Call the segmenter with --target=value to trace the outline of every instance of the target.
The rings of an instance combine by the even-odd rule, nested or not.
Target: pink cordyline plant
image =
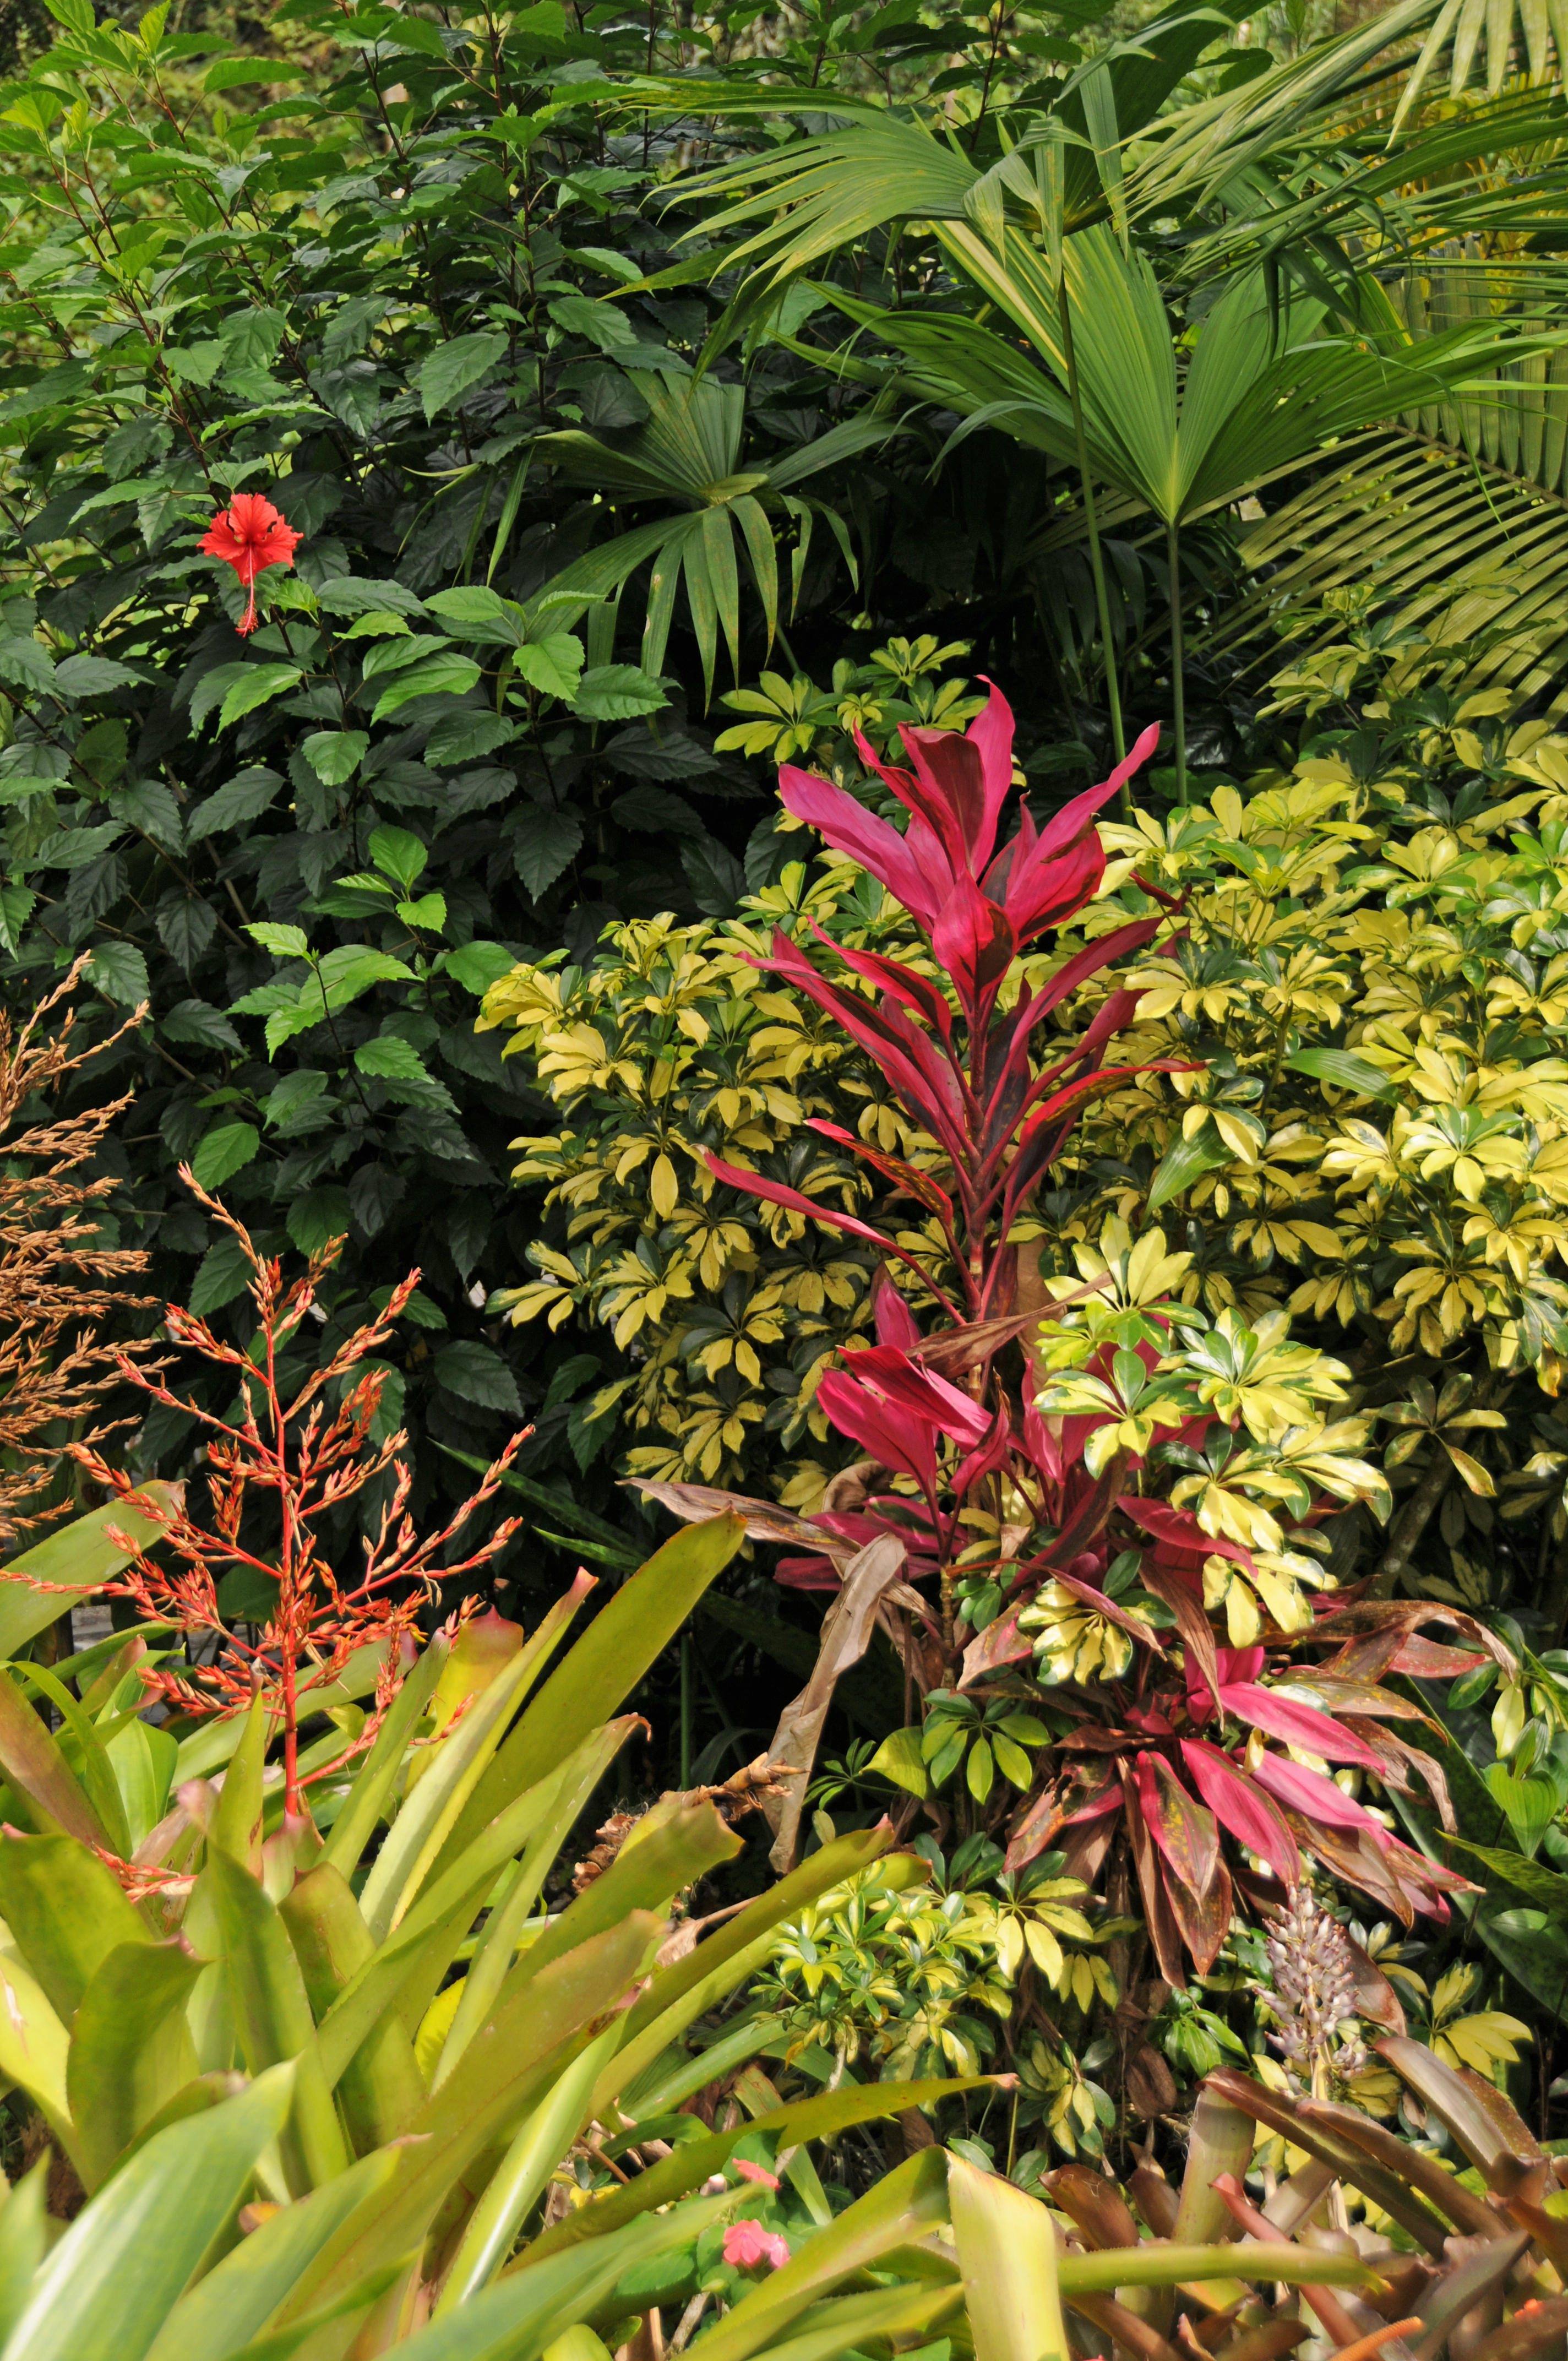
[[[122,1356],[121,1375],[156,1402],[192,1416],[205,1432],[211,1524],[198,1523],[180,1502],[138,1489],[134,1480],[84,1444],[74,1454],[90,1477],[160,1529],[159,1543],[143,1549],[121,1533],[132,1561],[106,1594],[130,1598],[146,1620],[216,1646],[211,1662],[140,1672],[148,1695],[186,1714],[233,1714],[262,1697],[281,1737],[287,1812],[304,1812],[297,1730],[356,1652],[372,1645],[381,1653],[376,1712],[383,1712],[412,1657],[417,1615],[438,1586],[488,1564],[519,1529],[519,1520],[504,1519],[479,1545],[450,1565],[441,1560],[474,1511],[492,1499],[528,1431],[515,1435],[472,1496],[439,1531],[420,1536],[408,1510],[411,1478],[401,1456],[407,1435],[373,1436],[389,1372],[375,1363],[421,1276],[413,1271],[392,1292],[385,1310],[288,1390],[282,1362],[342,1249],[337,1238],[311,1257],[304,1277],[286,1284],[280,1261],[258,1256],[247,1230],[181,1167],[181,1177],[209,1213],[234,1236],[249,1266],[258,1330],[248,1351],[224,1342],[206,1323],[176,1304],[167,1308],[169,1339],[233,1375],[238,1398],[227,1417],[211,1412]],[[351,1574],[339,1575],[322,1533],[323,1523],[389,1470],[392,1489]],[[217,1583],[236,1568],[277,1583],[276,1604],[249,1641],[219,1610]],[[374,1716],[354,1746],[311,1775],[320,1779],[374,1736]]]
[[[1127,1291],[1127,1257],[1052,1307],[1081,1306],[1080,1332],[1051,1326],[1072,1383],[1058,1390],[1030,1357],[1010,1379],[999,1356],[1041,1318],[1020,1308],[1014,1233],[1063,1149],[1083,1101],[1133,1070],[1104,1063],[1139,994],[1113,989],[1067,1049],[1036,1069],[1030,1048],[1039,1027],[1081,986],[1154,940],[1173,906],[1102,935],[1033,987],[1015,970],[1019,952],[1081,911],[1105,873],[1095,816],[1157,743],[1146,730],[1125,763],[1040,828],[1026,808],[996,850],[1013,776],[1013,716],[996,691],[966,735],[905,729],[906,768],[860,752],[910,814],[904,834],[829,782],[786,766],[780,774],[784,806],[881,880],[925,936],[935,973],[817,938],[840,964],[832,978],[781,930],[762,962],[829,1014],[876,1063],[933,1153],[916,1165],[820,1124],[925,1217],[921,1233],[899,1235],[710,1156],[716,1179],[879,1247],[875,1345],[846,1352],[816,1392],[826,1416],[867,1455],[827,1510],[810,1519],[702,1487],[643,1485],[683,1516],[742,1506],[753,1537],[803,1549],[778,1567],[781,1581],[835,1591],[870,1543],[895,1535],[904,1549],[903,1588],[879,1609],[925,1705],[924,1760],[1028,1702],[1050,1715],[1035,1759],[991,1742],[961,1806],[987,1826],[1007,1817],[1009,1871],[1059,1845],[1070,1873],[1092,1879],[1112,1861],[1124,1895],[1135,1880],[1161,1976],[1179,1984],[1187,1952],[1206,1971],[1226,1936],[1239,1885],[1258,1909],[1279,1905],[1298,1883],[1305,1852],[1409,1923],[1468,1883],[1403,1841],[1332,1774],[1350,1771],[1411,1795],[1416,1775],[1446,1821],[1450,1804],[1438,1762],[1387,1726],[1421,1709],[1377,1684],[1383,1671],[1451,1677],[1485,1659],[1417,1636],[1418,1622],[1443,1620],[1495,1654],[1502,1645],[1465,1617],[1426,1602],[1337,1601],[1308,1555],[1318,1521],[1348,1500],[1387,1501],[1381,1475],[1351,1455],[1360,1431],[1311,1425],[1347,1370],[1233,1322],[1195,1338],[1204,1315],[1166,1294]],[[1272,1354],[1275,1380],[1296,1385],[1314,1451],[1305,1475],[1291,1462],[1278,1548],[1272,1560],[1157,1493],[1172,1460],[1205,1469],[1270,1437],[1247,1424],[1246,1368]],[[1245,1581],[1255,1631],[1251,1645],[1221,1644],[1219,1595]],[[895,1264],[913,1275],[940,1323],[927,1336],[889,1274]],[[1333,1652],[1315,1667],[1281,1662],[1318,1641]],[[1022,1795],[992,1797],[993,1763]],[[1270,1662],[1290,1676],[1289,1696],[1266,1682]],[[1012,1669],[1040,1655],[1039,1683]],[[1164,1268],[1164,1240],[1153,1233],[1146,1251]],[[911,1587],[936,1578],[934,1604]]]
[[[820,940],[877,998],[828,980],[781,928],[767,966],[828,1013],[884,1072],[897,1096],[947,1159],[948,1184],[823,1121],[812,1126],[853,1152],[938,1220],[950,1268],[944,1282],[928,1265],[865,1223],[826,1212],[802,1194],[708,1156],[716,1178],[866,1240],[911,1266],[950,1319],[993,1317],[1012,1279],[1013,1256],[999,1247],[1045,1179],[1086,1098],[1120,1082],[1130,1070],[1102,1066],[1107,1043],[1130,1021],[1138,994],[1113,993],[1071,1052],[1035,1073],[1029,1046],[1039,1027],[1089,978],[1153,941],[1163,915],[1124,926],[1065,963],[1047,983],[1002,1009],[998,997],[1021,950],[1075,915],[1099,888],[1105,863],[1093,817],[1154,750],[1158,732],[1151,726],[1106,781],[1077,796],[1041,830],[1024,806],[1014,835],[996,852],[1000,818],[1012,785],[1014,716],[996,689],[967,734],[905,728],[908,769],[881,763],[861,736],[857,747],[911,815],[905,835],[831,783],[787,765],[779,774],[784,807],[863,865],[911,913],[952,991],[898,960]]]

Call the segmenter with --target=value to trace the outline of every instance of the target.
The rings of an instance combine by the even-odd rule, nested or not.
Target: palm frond
[[[1420,401],[1439,404],[1473,382],[1487,388],[1500,367],[1527,368],[1557,349],[1563,331],[1526,336],[1488,311],[1414,335],[1387,294],[1368,273],[1356,295],[1361,318],[1354,335],[1332,333],[1321,302],[1283,294],[1273,303],[1262,272],[1236,279],[1202,322],[1184,385],[1179,379],[1165,302],[1147,258],[1100,225],[1068,241],[1063,265],[1077,342],[1078,375],[1086,442],[1094,477],[1143,503],[1166,523],[1176,523],[1249,490],[1257,481]],[[841,308],[912,360],[926,397],[1008,432],[1063,459],[1071,453],[1057,303],[1044,259],[1011,223],[1001,252],[964,226],[944,229],[944,243],[981,290],[1026,336],[1046,367],[960,315],[875,308],[835,297]]]
[[[575,560],[532,597],[532,610],[564,609],[576,598],[593,606],[619,596],[634,572],[652,563],[641,661],[651,673],[662,669],[683,586],[710,702],[720,630],[738,678],[740,666],[740,582],[737,537],[761,603],[770,651],[778,626],[777,553],[763,500],[784,510],[805,538],[812,511],[825,513],[837,531],[840,522],[828,511],[789,496],[806,478],[901,432],[901,425],[873,407],[794,452],[744,468],[745,390],[710,377],[628,370],[627,377],[649,407],[645,422],[612,445],[577,429],[541,434],[532,447],[570,480],[593,485],[609,501],[661,501],[684,512],[634,527]],[[801,560],[792,568],[797,590]]]
[[[1511,0],[1446,0],[1413,65],[1395,115],[1391,132],[1398,135],[1432,75],[1446,47],[1450,51],[1449,96],[1458,98],[1469,82],[1478,52],[1484,48],[1486,88],[1493,95],[1500,90],[1508,72],[1516,39],[1523,39],[1530,79],[1537,83],[1548,79],[1553,47],[1559,81],[1568,56],[1568,8],[1563,0],[1519,0],[1517,15]]]
[[[1410,126],[1391,152],[1378,119],[1358,128],[1330,118],[1309,120],[1278,142],[1264,166],[1255,163],[1225,186],[1217,219],[1192,240],[1182,258],[1182,276],[1196,284],[1280,254],[1296,267],[1309,251],[1335,280],[1353,269],[1346,245],[1353,239],[1361,262],[1425,256],[1454,238],[1503,230],[1506,239],[1493,246],[1521,277],[1562,280],[1563,265],[1550,255],[1530,255],[1524,242],[1534,235],[1560,236],[1568,215],[1568,168],[1562,154],[1568,116],[1561,93],[1516,89],[1431,124]]]
[[[1245,655],[1244,676],[1259,681],[1278,663],[1277,637],[1294,610],[1316,608],[1330,590],[1366,586],[1396,608],[1400,622],[1431,630],[1441,618],[1445,640],[1487,635],[1498,642],[1474,664],[1464,689],[1504,688],[1512,712],[1563,678],[1568,653],[1568,377],[1542,385],[1519,384],[1517,420],[1511,428],[1486,405],[1445,404],[1442,423],[1464,432],[1471,407],[1494,422],[1477,439],[1525,451],[1528,439],[1539,452],[1541,476],[1554,474],[1554,488],[1409,422],[1359,437],[1334,468],[1253,529],[1244,547],[1259,586],[1203,638],[1204,651]],[[1536,407],[1540,434],[1526,438],[1525,401]],[[1568,690],[1559,686],[1550,710],[1568,710]]]
[[[1397,0],[1393,7],[1237,88],[1164,115],[1125,179],[1128,210],[1137,219],[1211,205],[1235,179],[1263,165],[1309,126],[1321,121],[1383,53],[1411,35],[1437,13],[1442,0]]]

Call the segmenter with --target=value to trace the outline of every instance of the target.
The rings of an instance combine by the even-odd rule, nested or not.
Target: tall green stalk
[[[1095,501],[1084,433],[1066,273],[1059,280],[1058,302],[1078,461],[1088,533],[1090,555],[1102,641],[1105,684],[1115,756],[1119,763],[1125,755],[1125,738],[1111,624],[1109,598],[1098,529]],[[1124,783],[1120,800],[1124,817],[1132,817],[1130,788]]]
[[[1173,517],[1168,520],[1167,538],[1171,628],[1171,680],[1179,804],[1184,807],[1189,803],[1184,687],[1184,635],[1179,576],[1179,547],[1178,521]]]

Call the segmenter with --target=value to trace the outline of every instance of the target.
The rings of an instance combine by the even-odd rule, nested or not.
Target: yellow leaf
[[[663,1219],[674,1211],[679,1202],[679,1186],[674,1165],[667,1154],[661,1153],[654,1162],[650,1181],[650,1197],[655,1211]]]

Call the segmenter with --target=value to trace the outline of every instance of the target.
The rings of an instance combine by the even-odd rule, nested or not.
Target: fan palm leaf
[[[1542,367],[1563,340],[1557,332],[1523,335],[1487,314],[1429,334],[1413,333],[1375,280],[1365,280],[1361,334],[1335,334],[1321,302],[1283,292],[1273,305],[1262,272],[1239,277],[1207,314],[1183,381],[1163,298],[1147,259],[1101,225],[1070,239],[1065,255],[1085,431],[1094,473],[1170,525],[1243,494],[1266,477],[1418,401],[1442,403],[1459,385],[1492,385],[1499,362]],[[1045,368],[994,333],[958,315],[885,310],[836,297],[843,310],[905,356],[926,395],[968,414],[963,433],[992,423],[1063,459],[1070,455],[1072,428],[1056,313],[1045,307],[1045,269],[1014,233],[1003,266],[992,254],[982,290],[1029,335]],[[1029,269],[1011,269],[1020,248]]]
[[[872,412],[842,423],[806,445],[748,469],[743,465],[745,389],[707,377],[628,371],[628,379],[648,407],[646,422],[613,445],[576,429],[537,437],[534,450],[566,478],[593,486],[609,507],[652,500],[685,512],[634,527],[571,564],[536,593],[530,606],[538,610],[614,600],[642,565],[652,566],[641,652],[642,665],[655,674],[662,667],[683,587],[703,666],[706,696],[710,701],[720,630],[737,676],[740,669],[740,574],[738,541],[762,607],[770,649],[777,628],[779,606],[777,555],[769,510],[784,511],[800,529],[793,572],[796,589],[815,517],[824,516],[853,569],[847,535],[837,512],[795,492],[805,480],[901,431],[894,423]]]

